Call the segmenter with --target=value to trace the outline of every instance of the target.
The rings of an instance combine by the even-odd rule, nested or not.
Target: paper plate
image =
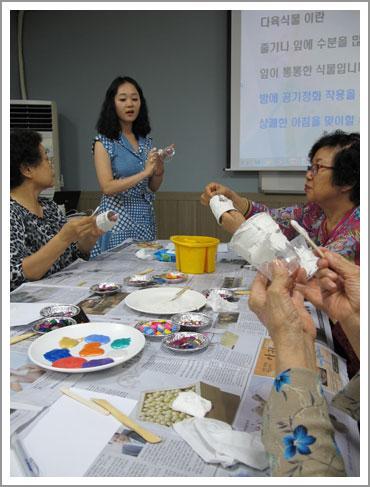
[[[190,289],[176,299],[172,301],[169,300],[174,297],[174,295],[183,288],[171,286],[165,286],[167,287],[149,288],[135,291],[127,296],[124,301],[127,306],[137,311],[147,313],[158,315],[165,315],[197,310],[203,307],[207,301],[205,296],[201,293]]]
[[[86,373],[106,369],[120,364],[132,358],[142,350],[145,344],[145,336],[133,327],[116,323],[98,322],[96,323],[85,323],[73,325],[46,333],[32,343],[28,350],[29,359],[37,365],[55,372],[74,373]],[[67,357],[73,357],[76,366],[72,367],[64,362]],[[81,363],[85,358],[85,366]],[[66,362],[72,362],[71,358]],[[62,359],[61,363],[58,359]]]

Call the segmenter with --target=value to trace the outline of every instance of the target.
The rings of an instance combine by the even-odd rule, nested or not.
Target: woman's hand
[[[157,149],[154,148],[149,151],[148,156],[145,162],[145,167],[144,172],[146,176],[150,178],[154,173],[156,171],[159,160],[160,159],[158,154]]]
[[[205,205],[203,206],[208,206],[211,198],[216,195],[219,194],[223,195],[230,199],[234,202],[233,198],[236,194],[229,188],[225,186],[215,182],[211,182],[205,187],[203,192],[200,198],[201,204]]]
[[[276,261],[271,264],[272,280],[270,286],[267,279],[262,274],[258,273],[253,283],[249,300],[249,307],[267,328],[274,343],[276,354],[276,373],[293,367],[301,367],[316,370],[314,342],[316,335],[316,330],[313,320],[305,308],[303,296],[293,288],[293,279],[289,277],[287,268],[280,261]]]
[[[59,233],[61,239],[62,239],[69,245],[73,242],[84,240],[86,238],[96,239],[104,233],[104,232],[97,227],[96,222],[96,216],[87,216],[85,217],[76,217],[69,219],[62,228]]]
[[[277,260],[271,263],[272,280],[270,285],[266,277],[258,273],[252,285],[249,301],[250,308],[266,326],[271,337],[284,333],[295,334],[299,335],[301,331],[308,334],[313,338],[316,338],[316,328],[310,315],[307,311],[304,305],[304,299],[301,293],[294,288],[294,282],[293,278],[289,276],[287,268],[282,262]]]
[[[314,278],[307,282],[304,273],[300,273],[295,286],[297,290],[303,293],[304,297],[311,302],[318,308],[326,312],[333,321],[344,322],[354,317],[359,317],[360,309],[360,267],[338,254],[330,251],[325,248],[320,248],[326,257],[319,260],[318,265],[319,269]]]

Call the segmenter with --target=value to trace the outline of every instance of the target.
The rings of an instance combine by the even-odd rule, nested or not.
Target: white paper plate
[[[198,310],[206,304],[207,300],[205,296],[199,292],[192,290],[188,290],[174,301],[170,301],[181,288],[179,287],[170,286],[170,287],[151,288],[139,290],[131,293],[126,297],[124,301],[127,306],[137,311],[159,315],[165,315]]]
[[[84,373],[97,371],[113,367],[130,359],[140,352],[143,348],[145,344],[145,337],[141,332],[132,327],[123,324],[103,322],[95,323],[84,323],[73,325],[46,333],[32,343],[28,350],[28,355],[31,361],[43,368],[51,370],[55,372],[76,373]],[[103,335],[110,338],[109,343],[101,343],[100,348],[104,349],[104,354],[98,356],[82,357],[89,361],[107,358],[113,359],[113,362],[102,365],[91,367],[65,368],[52,366],[52,361],[45,358],[44,354],[52,350],[57,349],[66,348],[60,346],[59,341],[65,337],[72,339],[82,339],[82,341],[75,346],[68,349],[71,356],[80,358],[79,351],[88,343],[83,339],[91,335]],[[123,338],[131,338],[130,344],[125,348],[114,349],[110,346],[114,341]]]

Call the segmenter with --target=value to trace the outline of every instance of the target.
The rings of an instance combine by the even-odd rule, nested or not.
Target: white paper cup
[[[105,212],[98,215],[96,219],[96,224],[98,228],[105,232],[106,232],[112,229],[117,222],[118,220],[118,214],[111,210],[109,210]],[[116,219],[113,218],[116,217]]]
[[[235,208],[232,201],[226,197],[222,195],[214,195],[210,200],[209,204],[212,211],[216,219],[218,224],[220,225],[221,216],[226,212],[231,210],[235,210]]]

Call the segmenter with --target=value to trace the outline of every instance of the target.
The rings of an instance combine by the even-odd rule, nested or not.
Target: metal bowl
[[[45,307],[40,310],[40,315],[44,317],[68,317],[72,318],[78,315],[81,311],[79,307],[75,305],[66,305],[60,304],[58,305],[53,305]]]
[[[230,290],[225,288],[215,288],[213,289],[207,289],[202,291],[202,295],[203,293],[208,299],[208,297],[211,292],[211,291],[215,291],[220,297],[230,302],[233,302],[238,301],[238,298],[235,298],[234,292]]]
[[[64,316],[65,317],[57,316],[51,316],[49,317],[45,317],[38,320],[34,322],[32,329],[36,332],[42,334],[50,332],[60,328],[68,327],[68,326],[77,324],[76,320],[72,318]]]
[[[154,320],[143,321],[136,324],[135,327],[137,329],[141,332],[147,337],[153,339],[160,340],[177,332],[180,330],[180,326],[174,323],[170,320],[162,319],[156,319]],[[155,330],[158,324],[162,325],[164,330],[157,334]],[[165,333],[165,325],[167,324],[172,328],[168,329],[169,333]],[[153,333],[150,332],[152,329]]]
[[[180,313],[172,316],[171,319],[174,323],[178,324],[181,328],[181,330],[190,331],[197,331],[209,327],[212,323],[212,319],[206,315],[202,313],[190,312],[185,313]]]
[[[116,293],[120,291],[121,289],[121,285],[116,283],[106,283],[102,282],[104,283],[99,283],[94,285],[90,287],[90,291],[96,294],[103,295],[111,295]],[[106,289],[103,287],[110,285]]]
[[[124,280],[124,284],[129,286],[140,287],[145,287],[156,284],[156,281],[154,280],[154,276],[146,275],[131,275],[133,276],[126,277]]]
[[[172,351],[177,352],[183,352],[188,353],[202,350],[208,347],[209,343],[209,339],[207,336],[200,333],[192,332],[178,332],[180,333],[175,333],[164,338],[162,342],[162,345]]]

